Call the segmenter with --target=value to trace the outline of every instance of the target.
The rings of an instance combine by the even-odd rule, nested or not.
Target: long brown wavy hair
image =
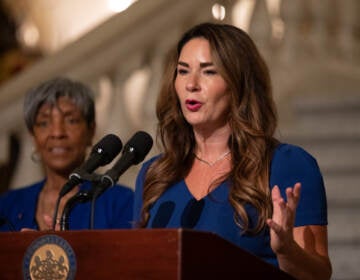
[[[229,195],[229,200],[235,211],[234,217],[235,221],[244,232],[258,232],[265,227],[267,218],[271,216],[272,208],[269,184],[269,169],[273,152],[278,142],[273,136],[277,125],[277,116],[272,94],[270,76],[267,66],[250,37],[241,29],[225,24],[203,23],[192,28],[184,34],[168,58],[163,77],[162,86],[158,97],[156,111],[158,122],[157,135],[163,147],[163,155],[151,165],[147,172],[144,184],[143,197],[143,203],[140,226],[145,227],[149,219],[149,211],[154,202],[174,183],[184,178],[190,170],[194,160],[194,148],[196,144],[192,128],[183,116],[174,86],[179,55],[184,45],[193,38],[205,38],[209,42],[214,63],[230,89],[231,99],[228,119],[232,132],[228,143],[231,153],[233,165],[230,172],[220,179],[229,179],[231,183]],[[251,227],[245,208],[245,204],[250,204],[258,210],[258,223]]]

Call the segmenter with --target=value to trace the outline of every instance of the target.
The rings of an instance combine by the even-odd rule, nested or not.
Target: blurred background
[[[328,200],[329,222],[329,248],[334,270],[332,279],[360,279],[360,58],[360,0],[354,0],[181,0],[131,0],[0,0],[0,193],[9,188],[19,188],[43,177],[41,168],[30,160],[32,142],[25,128],[22,112],[23,95],[28,89],[47,79],[60,75],[80,80],[92,87],[96,91],[97,129],[97,140],[108,133],[115,133],[125,142],[138,130],[144,130],[155,136],[156,121],[154,110],[165,55],[184,31],[193,25],[205,21],[230,23],[247,31],[256,43],[270,67],[274,90],[274,96],[278,107],[280,122],[278,137],[281,141],[301,145],[316,157],[324,176]],[[133,166],[118,180],[133,188],[136,174],[140,166]],[[148,157],[158,153],[155,146]]]

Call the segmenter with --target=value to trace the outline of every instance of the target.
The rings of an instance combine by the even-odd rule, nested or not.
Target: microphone
[[[75,187],[77,185],[83,181],[83,177],[91,173],[96,169],[109,163],[119,154],[122,148],[122,142],[115,134],[109,134],[104,137],[93,147],[89,157],[83,165],[76,169],[70,174],[68,182],[64,185],[59,194],[60,197],[62,197]]]
[[[203,199],[202,199],[198,201],[197,200],[193,198],[188,203],[185,208],[181,217],[181,227],[186,228],[194,228],[196,225],[202,213],[205,204],[205,200]]]
[[[106,172],[101,178],[100,183],[94,186],[94,191],[92,199],[91,208],[91,214],[90,229],[94,229],[95,205],[95,201],[97,197],[107,189],[115,184],[118,180],[121,175],[132,165],[137,164],[144,160],[145,156],[148,154],[152,147],[153,143],[152,137],[147,133],[143,131],[137,131],[132,137],[125,145],[121,156],[119,160],[115,163],[113,167]]]
[[[152,148],[153,142],[152,137],[147,133],[143,131],[137,131],[132,137],[125,145],[120,158],[114,165],[114,166],[103,175],[101,179],[101,183],[95,188],[102,190],[112,186],[117,182],[119,178],[131,165],[135,165],[143,161],[146,156]]]
[[[162,228],[166,227],[174,211],[175,207],[175,203],[172,201],[165,201],[167,202],[163,202],[159,207],[155,217],[154,218],[151,227],[154,228]]]
[[[55,229],[56,222],[58,211],[59,206],[61,198],[65,195],[85,179],[89,178],[91,173],[97,168],[101,166],[105,165],[109,163],[118,155],[122,148],[122,143],[120,138],[113,134],[109,134],[105,136],[93,147],[89,157],[83,165],[75,169],[73,173],[70,174],[68,182],[64,185],[60,191],[56,202],[54,214],[53,219],[52,228]]]

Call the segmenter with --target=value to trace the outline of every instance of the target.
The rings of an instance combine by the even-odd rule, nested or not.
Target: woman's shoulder
[[[6,192],[0,195],[0,208],[3,209],[11,209],[15,210],[19,207],[27,207],[28,205],[32,205],[32,201],[37,201],[37,198],[41,189],[43,185],[43,182],[39,182],[34,184],[16,189],[13,189]]]
[[[110,189],[114,189],[114,191],[118,192],[124,195],[132,196],[134,192],[133,189],[128,186],[123,184],[118,183],[112,188]]]
[[[303,148],[299,146],[291,144],[285,143],[280,143],[276,148],[273,155],[272,162],[275,163],[281,161],[294,161],[292,160],[309,161],[316,162],[316,159],[307,151]]]
[[[39,192],[43,185],[44,181],[40,181],[40,182],[33,183],[33,184],[18,188],[9,190],[1,195],[3,197],[15,197],[29,195],[33,193],[35,193],[34,194]]]
[[[129,187],[118,183],[104,192],[104,193],[100,198],[104,201],[114,203],[117,205],[132,205],[129,207],[132,207],[134,199],[134,190]]]
[[[322,175],[318,164],[315,158],[308,152],[300,146],[285,143],[281,143],[275,150],[271,162],[271,170],[270,172],[271,176],[270,180],[277,184],[280,178],[290,182],[290,180],[292,184],[298,181],[304,182],[307,179],[313,179],[321,182]],[[291,183],[286,183],[287,185]]]
[[[162,156],[162,154],[156,154],[158,155],[153,156],[147,160],[143,163],[143,167],[147,167],[146,168],[148,167],[154,162]]]
[[[144,162],[141,167],[139,174],[140,176],[144,176],[148,169],[151,165],[152,164],[161,157],[162,154],[158,154],[154,156]]]
[[[146,174],[149,168],[155,161],[161,157],[161,154],[158,154],[145,161],[142,165],[137,175],[135,185],[135,190],[139,191],[143,184],[145,179]]]

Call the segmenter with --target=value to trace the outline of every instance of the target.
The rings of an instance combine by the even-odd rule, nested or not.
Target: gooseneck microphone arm
[[[110,187],[114,186],[119,178],[121,174],[122,174],[129,168],[131,164],[134,160],[134,155],[131,153],[127,153],[125,152],[118,162],[117,164],[122,168],[118,169],[115,166],[103,175],[101,180],[98,184],[94,185],[93,194],[91,200],[91,204],[90,225],[90,229],[94,229],[95,213],[95,209],[96,199],[104,192]],[[121,164],[118,163],[123,163]]]
[[[58,211],[61,199],[65,195],[69,192],[76,186],[83,182],[84,180],[88,180],[92,181],[95,180],[96,176],[94,178],[91,174],[94,170],[109,163],[118,155],[122,148],[122,142],[116,135],[112,134],[108,134],[99,141],[93,148],[91,152],[89,157],[82,166],[74,170],[73,174],[70,174],[69,179],[60,191],[56,202],[55,207],[52,224],[52,229],[55,230],[56,220],[58,215]]]
[[[137,131],[125,145],[122,154],[120,158],[114,165],[114,166],[103,175],[99,184],[94,185],[94,190],[92,198],[91,207],[91,216],[90,229],[94,229],[95,209],[95,202],[98,196],[99,196],[111,186],[115,185],[121,175],[131,166],[142,162],[151,149],[153,144],[152,137],[147,133],[143,131]]]
[[[77,203],[84,203],[91,200],[92,194],[92,190],[82,190],[84,191],[80,191],[75,195],[68,200],[64,207],[60,221],[60,231],[69,230],[69,218],[71,210],[72,210]]]

